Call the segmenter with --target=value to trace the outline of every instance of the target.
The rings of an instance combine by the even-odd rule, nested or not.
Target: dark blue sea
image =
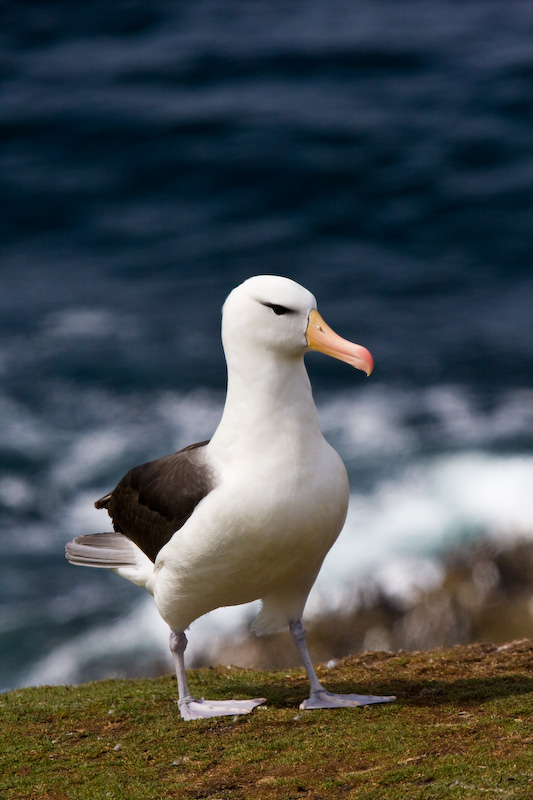
[[[158,659],[167,666],[166,633],[147,594],[112,574],[70,566],[63,557],[64,543],[75,535],[109,529],[106,515],[92,506],[132,466],[210,436],[219,420],[225,387],[225,367],[219,339],[220,307],[231,288],[255,273],[276,273],[296,279],[316,295],[322,315],[337,332],[370,348],[377,366],[371,378],[315,353],[306,358],[324,431],[345,459],[351,477],[351,508],[345,530],[326,562],[309,603],[309,612],[345,604],[358,580],[371,575],[391,591],[406,592],[439,581],[439,555],[480,536],[503,542],[533,534],[533,3],[492,0],[252,0],[24,2],[0,3],[0,685],[4,689],[35,683],[75,682],[117,673],[144,674]],[[218,612],[192,626],[191,647],[209,650],[218,635],[235,635],[249,611]]]

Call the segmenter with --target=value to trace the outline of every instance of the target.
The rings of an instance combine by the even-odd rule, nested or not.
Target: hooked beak
[[[317,310],[313,308],[309,315],[306,336],[308,347],[345,362],[364,372],[369,376],[373,370],[374,366],[373,357],[367,349],[357,344],[348,341],[337,335],[325,322]]]

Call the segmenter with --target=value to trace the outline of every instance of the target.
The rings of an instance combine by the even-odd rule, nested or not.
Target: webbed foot
[[[177,702],[181,715],[184,720],[191,720],[222,716],[231,716],[250,713],[255,707],[265,702],[266,698],[257,698],[250,700],[238,700],[212,701],[203,699],[197,699],[190,696]]]
[[[397,698],[394,696],[382,696],[347,694],[336,694],[323,689],[311,693],[310,697],[300,705],[300,709],[316,709],[327,708],[350,707],[358,707],[373,704],[392,702]]]

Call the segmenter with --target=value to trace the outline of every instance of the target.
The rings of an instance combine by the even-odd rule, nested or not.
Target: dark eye
[[[267,307],[271,308],[276,315],[283,315],[288,313],[292,313],[292,309],[290,309],[281,305],[267,302],[263,302],[262,304]]]

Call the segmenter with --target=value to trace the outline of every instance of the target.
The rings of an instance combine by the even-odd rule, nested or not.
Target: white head
[[[310,349],[318,350],[346,362],[368,374],[373,370],[373,359],[367,349],[345,340],[335,334],[318,314],[316,299],[308,290],[288,278],[269,275],[251,277],[232,291],[223,306],[222,335],[227,358],[230,350],[253,349],[256,353],[260,351],[273,353],[278,359],[300,359]]]

